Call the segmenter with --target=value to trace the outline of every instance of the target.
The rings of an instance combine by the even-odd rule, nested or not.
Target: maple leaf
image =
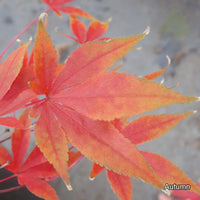
[[[28,44],[23,44],[16,50],[8,56],[8,57],[3,64],[0,64],[0,86],[1,84],[0,91],[0,116],[2,116],[21,108],[27,103],[33,99],[37,96],[32,92],[28,86],[27,81],[27,80],[31,80],[32,75],[31,71],[29,74],[29,72],[31,68],[32,67],[26,68],[27,62],[27,55],[28,57],[27,46],[28,46],[30,42],[26,43]],[[2,117],[4,118],[0,118],[0,124],[16,128],[21,128],[21,125],[19,121],[14,117]]]
[[[72,15],[70,17],[70,26],[72,31],[76,38],[74,38],[65,34],[58,32],[62,35],[66,37],[68,37],[81,44],[91,41],[93,41],[97,39],[103,35],[107,30],[108,28],[108,24],[110,20],[109,20],[106,22],[101,22],[96,20],[91,22],[89,25],[88,30],[86,30],[86,27],[84,23],[76,17]],[[100,40],[107,40],[111,38],[109,38],[104,38]]]
[[[130,177],[122,175],[123,174],[118,174],[110,170],[107,170],[106,172],[107,178],[110,183],[113,190],[118,196],[121,200],[128,200],[132,199],[132,185]],[[94,163],[90,174],[90,180],[92,180],[99,174],[103,171],[105,167],[103,167],[99,165],[96,163]]]
[[[23,129],[16,129],[12,136],[12,147],[13,159],[7,150],[2,146],[0,146],[0,164],[2,165],[9,161],[11,163],[4,168],[14,173],[17,177],[20,185],[25,185],[31,192],[40,197],[46,199],[50,199],[54,200],[58,199],[58,198],[53,188],[42,179],[47,177],[56,176],[57,174],[52,165],[50,165],[37,146],[35,147],[23,165],[24,158],[28,148],[30,137],[30,126],[31,124],[30,119],[28,116],[30,110],[25,110],[21,116],[19,120],[23,125]],[[29,165],[29,167],[26,166]]]
[[[68,189],[71,189],[69,178],[67,170],[68,169],[67,162],[69,158],[68,152],[68,143],[70,143],[84,155],[96,163],[124,176],[139,177],[161,189],[163,188],[164,184],[163,180],[154,172],[153,163],[148,163],[145,159],[142,152],[137,149],[134,142],[130,139],[125,137],[125,133],[113,125],[109,120],[113,120],[117,118],[126,118],[135,114],[142,113],[162,106],[166,106],[175,103],[183,103],[197,101],[199,98],[182,95],[152,81],[123,73],[118,73],[114,71],[106,72],[116,61],[120,59],[133,48],[135,44],[145,37],[146,32],[133,37],[115,39],[100,41],[88,42],[79,47],[67,60],[64,66],[56,65],[57,61],[57,56],[53,44],[44,27],[41,18],[38,25],[38,30],[34,47],[34,60],[33,64],[36,77],[35,81],[30,85],[32,90],[38,94],[43,94],[44,98],[39,100],[34,106],[35,116],[39,117],[36,123],[35,135],[37,144],[49,162],[53,165],[68,187]],[[172,126],[181,119],[187,116],[185,115],[170,121],[166,126]],[[118,175],[110,175],[111,185],[115,176],[121,179]],[[112,185],[115,189],[123,186]],[[163,125],[164,132],[169,130]],[[121,178],[127,183],[126,178]],[[123,193],[117,191],[120,196]],[[147,130],[151,128],[145,126]],[[120,161],[121,165],[117,165]]]
[[[28,45],[23,45],[12,53],[11,53],[3,64],[0,64],[0,83],[1,87],[0,88],[0,100],[3,98],[6,93],[10,88],[13,82],[16,78],[20,71],[23,65],[23,62],[26,51],[26,49]]]
[[[61,13],[60,12],[66,13],[67,14],[74,15],[87,18],[94,20],[96,20],[95,18],[86,12],[79,8],[70,6],[65,6],[63,5],[72,1],[75,1],[73,0],[40,0],[44,3],[47,4],[50,8],[51,9],[59,16],[61,16]]]
[[[165,133],[183,119],[192,114],[192,112],[180,114],[156,115],[149,115],[139,118],[128,123],[124,119],[120,120],[116,120],[112,121],[112,124],[127,138],[133,143],[137,145],[149,141],[158,137]],[[200,193],[200,190],[192,180],[188,177],[177,167],[172,163],[166,159],[159,155],[150,152],[138,151],[142,154],[154,171],[162,181],[164,183],[172,184],[174,183],[178,184],[182,184],[186,183],[191,185],[191,190],[197,193]],[[118,196],[122,200],[131,200],[132,196],[132,190],[131,183],[129,178],[120,174],[107,170],[107,177],[110,183],[113,190]],[[90,173],[90,179],[92,180],[99,174],[103,171],[105,167],[101,166],[94,162],[92,169]],[[186,192],[185,197],[187,196],[186,194],[196,197],[198,194]],[[180,191],[173,191],[174,196],[178,196]],[[163,200],[166,198],[166,200],[171,198],[161,196],[160,200],[163,198]]]
[[[46,199],[50,200],[54,200],[59,199],[54,190],[45,180],[47,180],[52,177],[58,177],[58,173],[54,168],[47,160],[41,152],[37,146],[33,149],[25,161],[24,160],[29,144],[31,131],[30,130],[31,123],[29,115],[30,113],[29,109],[26,109],[23,113],[19,119],[23,127],[20,129],[16,129],[12,135],[12,157],[6,149],[2,146],[0,146],[0,165],[4,165],[4,164],[9,162],[10,164],[4,167],[8,170],[14,173],[17,178],[20,185],[25,186],[33,193],[37,196]],[[71,167],[81,155],[80,152],[76,152],[70,151],[69,154],[68,166]]]

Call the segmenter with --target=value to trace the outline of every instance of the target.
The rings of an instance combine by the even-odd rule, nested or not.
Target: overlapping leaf
[[[123,137],[112,125],[107,122],[90,120],[90,119],[79,114],[70,109],[67,109],[60,105],[55,103],[50,107],[56,115],[58,119],[61,123],[66,133],[68,138],[72,144],[86,156],[95,162],[102,165],[119,173],[134,177],[140,177],[149,182],[160,188],[164,187],[163,186],[161,181],[156,177],[151,169],[143,158],[140,154],[136,147]],[[120,165],[118,164],[120,161]]]
[[[107,177],[110,183],[113,190],[118,196],[121,200],[131,200],[132,198],[132,185],[130,177],[129,177],[122,175],[117,174],[112,171],[108,170],[107,171]]]
[[[121,200],[131,200],[132,198],[132,189],[131,178],[123,175],[124,174],[118,174],[110,170],[106,170],[107,178],[110,183],[113,190],[118,196]],[[103,171],[105,167],[103,167],[99,165],[96,163],[94,163],[90,174],[90,179],[92,180],[99,174]]]
[[[154,82],[143,79],[138,78],[134,75],[122,74],[114,72],[107,72],[94,79],[90,80],[82,84],[65,91],[63,91],[56,95],[55,100],[67,106],[69,106],[79,112],[89,117],[94,119],[109,120],[113,120],[114,118],[129,117],[135,114],[139,114],[148,111],[159,108],[161,106],[166,106],[175,103],[184,103],[188,102],[197,101],[198,98],[182,95]]]
[[[39,26],[35,43],[34,48],[34,61],[35,65],[34,69],[37,77],[38,82],[41,92],[42,93],[46,94],[47,92],[51,90],[52,83],[54,79],[57,66],[57,54],[55,49],[50,38],[47,34],[43,25],[41,20],[39,20],[39,22],[38,26]]]
[[[192,114],[192,112],[187,112],[189,113],[177,114],[173,114],[153,115],[147,115],[143,117],[141,117],[136,120],[134,120],[127,125],[122,131],[123,135],[127,138],[133,143],[137,145],[154,139],[162,135],[168,131],[173,127],[180,121],[188,116]]]
[[[71,15],[74,15],[87,18],[94,20],[96,20],[95,18],[86,12],[79,8],[68,6],[64,6],[64,4],[68,3],[74,0],[51,0],[53,1],[47,0],[41,0],[42,2],[46,4],[59,16],[61,16],[61,15],[60,11],[61,12]]]
[[[105,22],[93,21],[89,24],[88,30],[86,30],[86,27],[84,23],[80,20],[74,16],[72,15],[70,18],[70,26],[73,33],[76,37],[76,41],[81,44],[85,43],[89,41],[93,41],[97,39],[103,35],[107,30],[108,29],[108,25],[109,21]],[[65,35],[64,33],[63,35]]]
[[[49,104],[43,104],[41,107],[41,113],[36,125],[35,132],[36,140],[37,144],[41,150],[48,159],[49,162],[53,164],[56,170],[58,171],[62,178],[68,186],[69,189],[70,187],[67,162],[68,158],[68,142],[65,136],[63,131],[56,120],[54,115],[53,115],[52,111],[48,105]]]
[[[141,34],[132,37],[115,39],[104,41],[98,41],[84,44],[75,51],[73,53],[67,60],[65,66],[59,75],[56,79],[52,89],[52,93],[58,92],[71,86],[79,84],[91,78],[93,78],[105,72],[109,68],[117,61],[130,51],[138,42],[144,38],[145,34]]]
[[[3,165],[9,161],[11,163],[5,168],[14,173],[16,173],[17,178],[20,185],[25,185],[31,192],[40,197],[46,199],[54,200],[58,199],[55,190],[44,180],[58,175],[57,171],[54,168],[47,160],[43,155],[37,146],[34,148],[24,163],[24,159],[28,148],[30,137],[30,120],[28,116],[30,110],[25,110],[19,120],[23,126],[22,129],[16,129],[12,136],[12,147],[13,159],[7,150],[2,146],[0,146],[0,164]],[[81,156],[80,152],[69,152],[69,159],[68,163],[69,167]]]
[[[30,167],[25,169],[23,165],[25,155],[27,151],[29,143],[30,137],[30,120],[28,116],[29,111],[25,110],[19,120],[23,126],[23,129],[14,130],[16,131],[12,135],[12,147],[13,159],[4,147],[0,146],[0,164],[2,165],[9,161],[11,162],[8,166],[4,167],[17,175],[19,184],[27,186],[30,190],[32,192],[42,198],[55,200],[58,199],[57,194],[55,197],[55,192],[50,185],[47,186],[45,182],[39,179],[58,175],[53,167],[44,157],[40,150],[36,146],[32,152],[27,159],[31,163]],[[37,152],[37,159],[32,159],[32,154],[36,157],[35,153]],[[48,192],[48,196],[43,194],[47,194]],[[39,184],[42,182],[43,184]]]
[[[26,51],[27,45],[23,45],[12,53],[13,54],[9,55],[5,62],[2,64],[0,64],[0,101],[6,93],[10,88],[12,84],[18,75],[22,67],[24,58]]]
[[[35,80],[35,76],[33,70],[33,66],[27,66],[28,63],[27,60],[26,56],[24,56],[23,60],[21,62],[23,63],[21,67],[21,71],[20,71],[15,79],[9,87],[9,89],[2,99],[0,101],[0,115],[4,115],[17,110],[24,107],[27,103],[33,101],[38,96],[29,88],[29,84],[28,83]],[[25,55],[27,54],[26,50],[25,52]],[[24,47],[24,45],[21,47],[20,48]]]

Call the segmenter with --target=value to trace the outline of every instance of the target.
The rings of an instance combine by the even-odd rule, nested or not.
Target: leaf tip
[[[112,21],[112,17],[108,18],[107,22],[110,23]]]
[[[170,196],[171,195],[171,191],[167,189],[162,189],[161,191],[167,195]]]
[[[108,39],[106,40],[104,41],[108,43],[113,39]]]
[[[96,178],[94,177],[89,177],[89,180],[92,181]]]
[[[150,32],[150,27],[148,25],[147,27],[143,33],[146,35],[148,35]]]
[[[139,51],[143,48],[141,46],[139,47],[135,47],[134,49]]]
[[[19,39],[20,38],[16,39],[16,43],[17,42],[21,44],[23,42]]]
[[[199,111],[195,110],[194,109],[193,114],[195,114]]]
[[[160,82],[160,85],[163,85],[165,81],[165,78],[163,77]]]
[[[146,182],[141,178],[138,179],[140,180],[144,183]]]
[[[168,68],[171,63],[171,60],[169,56],[167,54],[166,56],[168,63]]]
[[[73,189],[71,185],[70,184],[66,184],[67,189],[70,191],[74,190]]]
[[[29,41],[31,42],[33,40],[32,35],[30,38],[29,36]]]
[[[39,20],[43,20],[43,19],[48,17],[48,14],[44,12],[40,14],[39,19]]]

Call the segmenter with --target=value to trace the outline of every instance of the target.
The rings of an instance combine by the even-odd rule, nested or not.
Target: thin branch
[[[26,31],[34,24],[39,20],[39,17],[37,18],[33,21],[20,32],[8,45],[0,55],[0,62],[1,60],[1,59],[4,55],[6,52],[15,41]],[[47,13],[52,9],[47,9],[49,10],[45,11],[45,13]]]
[[[18,185],[20,186],[11,187],[13,188],[4,189],[0,190],[0,194],[9,192],[20,189],[25,187],[25,185]]]
[[[12,136],[7,136],[9,137],[4,138],[6,139],[0,140],[0,144],[12,138],[10,137]]]
[[[13,178],[17,176],[18,175],[14,174],[13,175],[8,177],[1,180],[0,179],[0,183],[4,182]]]

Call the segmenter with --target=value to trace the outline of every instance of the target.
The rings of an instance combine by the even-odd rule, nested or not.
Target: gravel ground
[[[73,4],[85,10],[101,20],[106,20],[111,17],[113,18],[106,36],[118,37],[134,35],[143,31],[147,26],[151,26],[151,33],[138,45],[143,47],[141,51],[132,51],[125,57],[124,66],[120,71],[136,74],[141,76],[165,67],[167,63],[165,56],[169,55],[173,61],[164,77],[166,86],[170,87],[177,86],[173,89],[188,95],[200,96],[200,71],[199,67],[200,49],[200,1],[198,0],[96,0],[76,0]],[[155,152],[169,159],[178,166],[195,181],[200,177],[199,167],[200,165],[200,114],[198,113],[183,121],[164,136],[144,145],[138,148]],[[71,183],[74,190],[69,193],[62,182],[58,179],[52,183],[55,187],[59,195],[61,200],[117,200],[117,198],[113,193],[107,181],[104,173],[99,176],[92,183],[88,178],[92,164],[88,159],[83,159],[78,166],[74,167],[71,171]],[[0,0],[0,52],[6,47],[11,39],[46,9],[45,5],[41,4],[39,0],[28,1],[24,0],[12,0],[12,1]],[[54,32],[55,27],[58,27],[60,31],[70,34],[68,26],[69,21],[67,15],[60,19],[51,13],[48,18],[49,23],[48,28],[48,32],[52,35],[53,41],[56,46],[64,45],[73,49],[76,47],[72,42]],[[133,200],[156,200],[159,190],[149,184],[143,183],[139,180],[133,179]],[[160,113],[181,112],[193,110],[200,111],[199,107],[199,103],[187,105],[176,105],[160,109],[154,113]],[[0,195],[0,200],[15,199],[36,199],[26,191],[26,197],[22,190],[4,195]],[[32,26],[20,39],[27,41],[30,36],[35,36],[35,30],[36,26]],[[15,43],[8,52],[18,46]],[[67,53],[72,52],[68,48]]]

